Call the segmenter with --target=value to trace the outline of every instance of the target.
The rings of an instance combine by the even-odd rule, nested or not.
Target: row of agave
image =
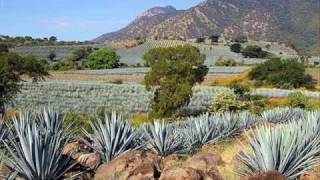
[[[306,128],[300,121],[292,122],[289,126],[296,130],[303,129],[306,134],[311,127],[319,133],[319,121],[313,120],[309,120],[320,116],[311,115],[301,110],[295,109],[279,109],[266,112],[261,116],[256,116],[246,112],[238,114],[225,113],[223,114],[206,114],[196,117],[190,117],[185,122],[167,123],[163,121],[157,121],[145,124],[138,128],[134,128],[128,121],[125,121],[121,115],[114,112],[110,115],[106,115],[104,120],[98,120],[90,122],[92,133],[83,130],[86,137],[83,139],[92,149],[100,154],[104,162],[108,162],[121,154],[133,149],[142,149],[151,151],[163,157],[175,153],[187,153],[198,149],[207,144],[215,144],[237,134],[243,130],[252,127],[258,123],[266,122],[281,123],[298,119],[309,119]],[[44,110],[34,118],[25,114],[21,114],[19,118],[14,118],[12,123],[6,123],[6,132],[2,131],[2,143],[7,154],[4,163],[14,171],[14,175],[27,179],[47,179],[51,177],[61,177],[74,165],[69,159],[63,156],[63,147],[70,141],[71,135],[69,126],[64,128],[64,118],[59,115],[59,113],[51,110]],[[252,155],[244,150],[238,158],[243,161],[243,168],[238,170],[241,175],[254,174],[273,168],[277,170],[275,166],[279,166],[279,162],[273,163],[273,166],[268,164],[267,168],[256,163],[269,163],[269,161],[261,162],[272,155],[272,158],[277,158],[284,153],[290,153],[292,150],[285,139],[279,139],[275,142],[271,141],[267,141],[262,145],[258,138],[269,140],[269,135],[267,130],[263,131],[258,129],[258,131],[255,138],[250,139],[250,144],[257,153]],[[284,165],[285,170],[279,171],[288,177],[295,177],[305,170],[294,166],[301,161],[299,159],[292,162],[293,155],[290,159],[272,159],[280,161],[280,163],[290,161],[294,165],[289,167]],[[312,137],[317,137],[319,142],[319,134],[304,136],[294,139],[294,141],[302,142],[311,149],[311,151],[319,156],[319,147],[315,145],[309,147],[307,143],[312,141]],[[294,135],[302,135],[302,132],[284,131],[286,127],[273,134],[275,139],[283,136],[290,137],[295,137]],[[264,149],[269,146],[273,147],[272,142],[279,146],[278,149]],[[305,158],[309,159],[310,154],[306,154],[306,158],[303,153],[297,158]],[[318,163],[317,159],[311,159],[312,162]],[[307,137],[308,141],[303,141],[303,137]],[[279,117],[284,118],[279,121]]]

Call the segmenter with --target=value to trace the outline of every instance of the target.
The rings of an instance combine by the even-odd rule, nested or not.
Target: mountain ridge
[[[294,44],[298,50],[304,50],[310,48],[314,48],[319,49],[320,29],[320,1],[316,0],[255,0],[207,0],[195,6],[185,10],[178,10],[171,6],[161,7],[154,7],[137,17],[134,21],[124,28],[115,32],[105,34],[95,39],[95,42],[102,42],[110,40],[126,40],[142,38],[163,39],[187,39],[215,35],[220,35],[229,38],[233,38],[239,36],[248,36],[251,38],[272,41],[290,42]]]

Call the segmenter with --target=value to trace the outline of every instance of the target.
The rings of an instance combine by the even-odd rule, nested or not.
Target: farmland
[[[22,92],[15,99],[13,109],[40,109],[44,106],[49,106],[58,107],[62,111],[75,111],[81,113],[94,113],[98,107],[103,107],[126,112],[130,114],[139,113],[145,113],[149,111],[149,101],[152,96],[151,92],[146,91],[144,85],[134,84],[112,84],[90,81],[46,81],[35,84],[28,82],[22,84]],[[225,92],[230,92],[231,90],[225,87],[195,87],[193,91],[193,97],[190,104],[186,108],[192,111],[205,111],[210,106],[213,97],[216,93]],[[270,98],[286,98],[293,90],[267,89],[260,88],[253,91],[252,94],[255,94]],[[320,99],[320,93],[316,92],[304,91],[304,96],[311,98]]]
[[[115,48],[117,53],[121,57],[120,62],[130,65],[134,65],[139,64],[143,65],[144,62],[142,58],[145,53],[151,48],[164,47],[175,47],[181,45],[190,44],[194,46],[199,48],[202,53],[206,55],[205,65],[214,65],[218,59],[235,59],[237,63],[244,64],[257,64],[261,63],[265,61],[265,59],[245,58],[240,54],[236,53],[230,51],[229,45],[220,43],[216,45],[209,45],[183,41],[173,40],[149,40],[142,44],[135,47],[129,48],[120,48],[116,47],[112,44],[101,44],[87,45],[94,48]],[[77,49],[83,47],[87,47],[84,45],[79,46],[52,46],[16,47],[10,51],[15,52],[21,55],[33,54],[38,56],[46,60],[50,52],[55,52],[57,56],[56,58],[57,60],[66,59],[71,53]],[[295,51],[282,45],[275,43],[269,43],[272,46],[268,49],[264,49],[264,50],[282,57],[287,58],[294,57],[298,57]],[[257,44],[263,47],[267,44],[267,42],[259,42],[253,41],[243,45],[245,46],[248,44]]]

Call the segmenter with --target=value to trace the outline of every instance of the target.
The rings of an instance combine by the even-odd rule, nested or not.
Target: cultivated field
[[[152,96],[152,92],[146,91],[144,85],[134,84],[110,84],[101,82],[89,81],[47,81],[36,84],[29,82],[22,83],[22,92],[17,97],[14,102],[14,106],[10,107],[14,109],[40,109],[44,106],[48,106],[59,107],[60,110],[65,112],[70,110],[82,113],[94,113],[98,107],[102,107],[127,112],[128,114],[137,113],[145,113],[149,111],[149,101]],[[197,111],[205,111],[210,106],[213,97],[216,93],[227,92],[231,92],[231,90],[225,87],[211,87],[199,86],[194,88],[193,96],[191,102],[186,109],[190,111],[191,113]],[[261,88],[252,91],[252,94],[255,94],[270,98],[284,98],[296,90],[265,89]],[[304,96],[311,98],[320,99],[320,93],[316,92],[304,91]]]

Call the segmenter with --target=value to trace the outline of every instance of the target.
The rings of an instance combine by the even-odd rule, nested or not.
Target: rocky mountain
[[[187,39],[213,35],[223,35],[227,37],[235,37],[244,35],[253,38],[274,41],[292,42],[299,50],[314,49],[320,49],[320,0],[207,0],[194,7],[186,10],[177,10],[170,6],[161,8],[161,7],[153,8],[144,13],[126,27],[116,32],[104,34],[94,41],[101,42],[108,40],[125,40],[138,38],[171,39]]]
[[[139,38],[143,38],[147,36],[150,32],[151,29],[156,25],[162,22],[166,19],[170,17],[172,17],[176,15],[181,11],[176,10],[174,7],[170,6],[165,6],[167,7],[155,7],[145,12],[124,28],[116,32],[108,33],[101,36],[95,39],[94,41],[101,42],[108,40],[129,40]]]

